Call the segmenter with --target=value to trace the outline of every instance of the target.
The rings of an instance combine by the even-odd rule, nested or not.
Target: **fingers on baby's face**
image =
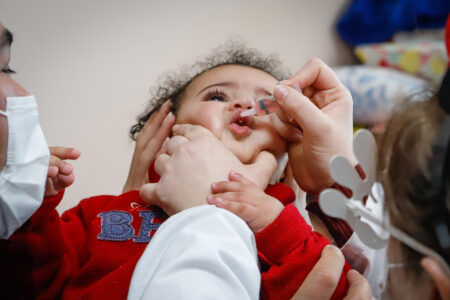
[[[246,66],[236,65],[223,65],[207,71],[195,79],[188,87],[177,114],[177,123],[186,123],[203,126],[208,129],[243,162],[248,162],[255,158],[263,149],[278,153],[285,151],[285,142],[278,136],[268,116],[264,117],[250,118],[246,120],[240,120],[240,111],[252,108],[257,101],[270,95],[277,81],[274,77],[267,73],[258,69]]]

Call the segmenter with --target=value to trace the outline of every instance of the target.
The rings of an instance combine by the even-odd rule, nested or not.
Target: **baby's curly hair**
[[[211,54],[198,61],[190,66],[184,66],[180,72],[176,72],[168,73],[158,80],[159,84],[150,90],[152,95],[145,111],[137,117],[137,123],[132,126],[129,135],[135,141],[137,135],[142,129],[146,122],[154,112],[158,111],[162,104],[168,100],[172,101],[172,111],[175,115],[178,110],[185,91],[191,82],[200,75],[209,70],[222,65],[240,65],[252,67],[263,71],[273,76],[278,80],[286,79],[289,75],[288,70],[282,66],[281,62],[277,55],[273,54],[265,55],[261,52],[253,48],[248,47],[246,43],[237,39],[232,39],[222,45],[214,49]]]

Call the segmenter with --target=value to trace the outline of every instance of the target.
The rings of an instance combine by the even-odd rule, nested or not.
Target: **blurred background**
[[[82,154],[79,160],[74,162],[76,181],[66,192],[64,199],[57,209],[61,212],[75,205],[83,198],[101,194],[120,194],[126,179],[134,147],[128,132],[137,115],[142,112],[149,97],[149,89],[163,72],[178,70],[183,64],[190,64],[229,38],[238,36],[263,52],[276,52],[292,73],[298,70],[309,58],[318,57],[331,66],[353,65],[359,62],[384,67],[420,76],[413,84],[422,88],[430,83],[418,71],[423,63],[435,76],[435,83],[444,70],[447,59],[441,31],[430,34],[437,37],[438,44],[423,48],[426,54],[388,43],[387,47],[393,47],[398,51],[394,54],[370,43],[388,41],[396,31],[415,28],[410,26],[398,26],[398,20],[406,22],[402,11],[417,16],[418,10],[410,12],[412,2],[425,3],[426,14],[430,10],[426,1],[380,1],[390,5],[381,7],[373,6],[376,1],[326,0],[246,0],[213,1],[209,0],[173,1],[66,0],[0,0],[0,20],[14,35],[10,67],[18,73],[13,77],[31,93],[36,95],[39,106],[40,120],[49,145],[71,146],[80,149]],[[355,102],[355,120],[366,126],[379,125],[386,113],[386,104],[398,95],[399,87],[389,86],[377,79],[382,78],[392,85],[394,77],[404,84],[401,90],[409,90],[410,81],[386,73],[371,75],[377,86],[369,85],[360,93],[371,97],[362,98],[357,89],[367,74],[358,70],[336,69],[351,89]],[[441,14],[448,14],[446,1],[435,0],[431,8]],[[367,7],[350,7],[361,2]],[[339,20],[341,27],[338,35],[336,25]],[[401,12],[391,19],[391,12]],[[367,19],[369,28],[362,26]],[[437,27],[444,27],[441,20]],[[382,99],[373,95],[384,95]],[[399,9],[395,5],[404,5]]]
[[[163,72],[178,70],[184,64],[190,64],[232,36],[239,36],[253,46],[265,52],[277,52],[287,67],[294,72],[310,57],[319,57],[333,65],[352,62],[352,55],[338,38],[333,26],[337,17],[345,7],[347,0],[287,1],[254,0],[250,1],[231,0],[223,1],[195,0],[191,1],[152,1],[84,0],[70,1],[48,0],[33,1],[23,0],[0,0],[0,20],[14,35],[10,67],[18,73],[13,77],[31,93],[36,95],[39,106],[41,124],[49,145],[73,146],[81,150],[82,154],[79,160],[74,162],[76,180],[73,186],[68,189],[58,209],[61,212],[75,205],[83,198],[101,194],[120,194],[127,177],[134,146],[128,136],[128,132],[136,117],[144,108],[149,96],[149,89]]]

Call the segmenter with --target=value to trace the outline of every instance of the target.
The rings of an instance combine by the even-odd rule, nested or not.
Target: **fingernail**
[[[229,175],[232,176],[239,176],[239,173],[238,173],[234,171],[230,171]]]
[[[274,94],[275,98],[279,100],[283,100],[288,94],[289,91],[288,90],[285,86],[281,85],[277,85],[274,90]]]
[[[163,121],[163,123],[166,123],[172,118],[173,114],[172,112],[169,112],[166,116]]]
[[[179,130],[180,126],[180,125],[177,124],[172,127],[172,132],[175,132]]]
[[[292,85],[290,86],[293,88],[297,91],[301,93],[302,91],[298,83],[297,82]]]
[[[215,182],[211,184],[211,188],[215,189],[217,187],[217,183]]]
[[[213,202],[214,199],[212,195],[208,195],[207,198],[207,202],[209,203],[213,203],[214,201]]]

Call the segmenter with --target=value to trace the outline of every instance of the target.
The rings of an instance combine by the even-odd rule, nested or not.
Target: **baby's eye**
[[[205,101],[212,101],[225,102],[227,101],[227,97],[225,93],[219,90],[213,90],[209,92],[208,92],[205,97]]]
[[[216,101],[225,102],[226,100],[223,96],[217,95],[212,96],[208,97],[208,100],[212,101]]]

